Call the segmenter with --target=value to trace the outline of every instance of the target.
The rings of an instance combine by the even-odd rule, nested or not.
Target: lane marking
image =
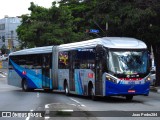
[[[7,75],[9,74],[5,73],[3,74]]]
[[[72,98],[70,98],[71,100],[79,104],[80,104],[80,102]]]
[[[86,106],[82,104],[81,106],[83,107],[87,107]]]
[[[46,104],[45,107],[45,109],[49,108],[49,105],[51,104]]]
[[[70,98],[70,99],[78,104],[79,104],[79,106],[83,107],[87,107],[83,104],[82,104],[78,101],[72,98]]]
[[[37,92],[37,98],[39,98],[39,92]]]
[[[51,118],[49,116],[45,116],[44,119],[45,120],[49,120]]]
[[[69,105],[76,106],[75,104],[67,104]]]
[[[7,77],[1,74],[0,75],[0,76],[5,77]]]

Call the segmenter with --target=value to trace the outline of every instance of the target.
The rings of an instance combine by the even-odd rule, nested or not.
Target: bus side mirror
[[[156,71],[151,70],[150,73],[152,74],[156,74]]]
[[[106,56],[105,55],[105,53],[106,49],[101,45],[97,45],[96,48],[96,54],[100,57]]]

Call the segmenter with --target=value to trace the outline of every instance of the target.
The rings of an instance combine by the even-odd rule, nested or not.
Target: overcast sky
[[[31,12],[29,10],[28,12],[28,8],[30,7],[30,2],[33,2],[38,5],[41,6],[48,8],[51,7],[53,1],[61,1],[59,0],[0,0],[0,19],[4,18],[5,15],[8,15],[10,17],[14,17],[19,16],[23,14],[27,14]]]

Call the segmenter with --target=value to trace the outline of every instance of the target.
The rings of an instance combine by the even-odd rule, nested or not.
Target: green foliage
[[[84,35],[82,34],[81,34],[73,32],[73,27],[74,29],[73,22],[73,17],[71,14],[71,10],[66,6],[55,7],[55,3],[53,3],[51,8],[49,8],[49,9],[38,6],[37,6],[33,3],[31,3],[29,10],[31,10],[31,14],[30,16],[26,15],[23,15],[22,18],[22,24],[18,27],[17,32],[18,35],[20,40],[21,46],[22,47],[35,47],[52,45],[56,45],[70,42],[77,41]]]
[[[160,0],[61,0],[58,7],[57,8],[55,2],[52,3],[52,7],[48,9],[43,7],[37,6],[32,2],[29,8],[31,15],[22,15],[22,24],[18,27],[17,32],[21,44],[21,48],[31,47],[35,47],[53,45],[57,45],[65,43],[80,41],[95,38],[99,36],[121,36],[132,37],[137,38],[143,40],[147,44],[149,49],[153,45],[153,50],[155,54],[157,70],[160,66],[159,61],[160,57],[159,53],[156,51],[160,51],[160,23],[159,25],[160,17]],[[99,29],[100,33],[98,35],[89,33],[89,29]],[[156,78],[159,82],[157,85],[160,85],[160,82],[160,78]],[[108,23],[108,29],[106,32],[106,23]],[[160,72],[156,74],[157,74],[157,76],[160,76]]]
[[[7,49],[5,45],[3,44],[1,48],[2,49],[0,49],[2,54],[6,54],[7,53]]]
[[[59,7],[56,7],[55,2],[52,3],[52,7],[48,9],[35,5],[33,2],[29,8],[31,12],[31,16],[25,15],[22,16],[22,23],[17,30],[17,31],[22,47],[30,47],[39,46],[54,45],[66,43],[71,42],[80,41],[97,37],[95,34],[87,33],[85,32],[89,29],[99,29],[100,31],[99,36],[125,36],[138,38],[144,40],[148,45],[155,44],[160,42],[160,23],[159,25],[160,17],[160,2],[156,0],[151,1],[149,0],[106,0],[61,0],[59,3]],[[109,29],[106,32],[106,22],[108,22]]]

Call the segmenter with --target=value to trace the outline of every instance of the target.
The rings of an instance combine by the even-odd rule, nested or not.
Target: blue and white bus
[[[26,49],[11,53],[9,57],[8,84],[20,87],[25,91],[37,89],[65,91],[66,95],[71,94],[75,94],[87,96],[92,96],[93,100],[98,96],[125,96],[127,100],[132,100],[133,96],[138,95],[148,95],[149,93],[150,80],[149,75],[150,72],[149,57],[146,45],[145,43],[139,40],[133,38],[121,37],[104,37],[85,41],[66,44],[56,46],[38,47],[36,48]]]

